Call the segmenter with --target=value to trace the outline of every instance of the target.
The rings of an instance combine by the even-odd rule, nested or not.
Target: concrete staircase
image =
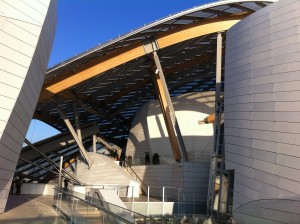
[[[138,197],[139,184],[126,170],[121,167],[114,161],[110,158],[104,155],[91,152],[88,152],[89,157],[93,160],[92,166],[90,168],[83,162],[77,162],[77,178],[81,181],[87,185],[94,185],[97,189],[96,185],[104,185],[129,186],[134,186],[134,191],[135,197]],[[128,188],[124,190],[127,192],[127,197],[131,197],[132,193],[132,189]]]
[[[89,152],[88,155],[93,161],[92,165],[89,169],[85,163],[81,162],[77,163],[77,178],[87,185],[102,184],[110,184],[129,185],[130,180],[133,180],[129,174],[123,170],[123,168],[118,165],[111,159],[105,155],[93,153]]]

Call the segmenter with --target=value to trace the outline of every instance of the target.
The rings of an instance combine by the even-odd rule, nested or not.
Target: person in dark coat
[[[150,157],[148,152],[145,152],[145,165],[150,165]]]
[[[21,191],[21,187],[23,182],[23,180],[20,176],[16,181],[16,195],[20,195]]]
[[[16,184],[16,180],[14,179],[13,179],[11,184],[10,193],[12,196],[14,192],[14,188]]]
[[[132,156],[130,154],[127,159],[127,162],[128,166],[132,166]]]
[[[160,163],[160,161],[158,153],[154,153],[156,154],[155,157],[156,165],[159,165]]]
[[[119,164],[122,168],[125,164],[125,152],[123,149],[122,152],[120,156]]]
[[[158,153],[154,153],[152,160],[152,164],[156,165],[160,164],[159,156]]]
[[[68,185],[69,181],[66,177],[64,180],[64,190],[68,191],[66,190],[68,190]]]

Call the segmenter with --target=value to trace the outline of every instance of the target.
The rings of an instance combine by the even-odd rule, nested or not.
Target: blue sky
[[[143,0],[57,0],[58,19],[55,37],[49,62],[49,67],[64,61],[112,39],[136,29],[142,26],[176,13],[189,9],[193,7],[216,1],[208,0],[153,0],[149,1]],[[53,129],[46,127],[43,123],[33,120],[28,131],[27,136],[28,140],[34,142],[58,133]]]

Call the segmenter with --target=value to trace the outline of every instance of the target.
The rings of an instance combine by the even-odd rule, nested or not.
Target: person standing
[[[125,162],[125,154],[122,150],[121,156],[120,154],[120,159],[119,164],[122,168],[123,167]]]
[[[16,184],[16,182],[15,177],[12,181],[10,191],[10,193],[12,196],[14,192],[14,188]]]
[[[132,157],[133,156],[129,155],[127,161],[128,166],[132,166]]]
[[[154,153],[152,157],[152,164],[155,165],[156,163],[156,153]]]
[[[155,158],[156,162],[156,165],[159,165],[160,163],[160,155],[159,157],[158,153],[156,153],[156,160]]]
[[[148,152],[145,152],[146,156],[145,154],[145,165],[150,165],[150,157]]]
[[[64,180],[64,190],[67,191],[68,189],[68,185],[69,181],[66,177]]]
[[[16,195],[20,195],[21,191],[21,187],[23,182],[23,180],[20,176],[16,181]]]
[[[155,165],[161,164],[160,163],[159,157],[158,153],[154,153],[152,160],[152,164]]]

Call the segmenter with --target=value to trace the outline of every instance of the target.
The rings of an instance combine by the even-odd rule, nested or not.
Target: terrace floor
[[[9,195],[5,211],[4,213],[0,214],[0,223],[11,224],[29,224],[27,223],[34,224],[67,224],[68,222],[64,217],[57,212],[53,206],[53,196],[29,195]]]

